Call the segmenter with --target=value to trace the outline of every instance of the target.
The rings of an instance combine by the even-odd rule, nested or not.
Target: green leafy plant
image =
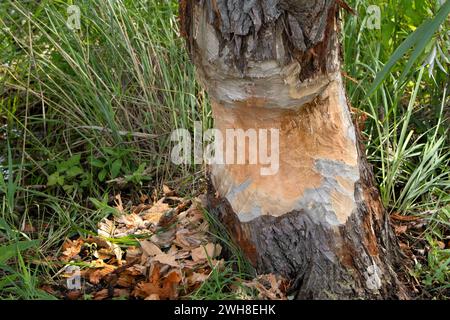
[[[48,178],[47,186],[50,187],[55,186],[59,186],[63,188],[66,193],[70,194],[77,190],[81,190],[86,187],[90,185],[91,178],[88,172],[85,172],[80,162],[81,156],[82,155],[78,154],[73,156],[67,160],[60,162],[56,164],[56,169]]]

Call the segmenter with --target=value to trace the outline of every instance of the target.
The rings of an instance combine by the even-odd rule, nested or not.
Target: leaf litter
[[[149,197],[141,197],[141,203],[128,209],[124,208],[120,194],[115,197],[115,202],[117,214],[103,219],[98,225],[97,235],[85,238],[67,239],[62,246],[59,260],[65,265],[58,274],[58,287],[46,285],[42,288],[61,298],[73,300],[89,297],[95,300],[116,299],[139,299],[154,300],[186,298],[209,279],[214,269],[220,271],[224,266],[225,262],[221,255],[222,247],[209,232],[209,223],[205,218],[201,199],[189,200],[177,197],[175,192],[168,187],[163,186],[164,197],[152,203],[147,203]],[[242,285],[256,292],[257,299],[286,299],[287,283],[275,275],[264,275],[251,280],[242,280]],[[67,272],[69,266],[76,266],[80,268],[80,288],[67,288],[67,281],[74,275]]]

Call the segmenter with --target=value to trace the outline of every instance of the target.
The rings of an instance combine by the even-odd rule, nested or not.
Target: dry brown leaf
[[[94,300],[103,300],[108,298],[109,296],[109,290],[107,289],[102,289],[94,294],[93,297]]]
[[[176,228],[171,228],[163,232],[161,232],[157,234],[152,235],[150,239],[151,241],[161,248],[166,248],[171,246],[176,236]]]
[[[153,257],[162,253],[161,249],[153,243],[147,240],[144,240],[139,242],[143,251],[147,256],[152,257]]]
[[[98,259],[105,260],[110,259],[115,256],[114,252],[111,251],[111,250],[103,248],[100,249],[94,252],[94,256]]]
[[[181,275],[176,271],[172,271],[163,281],[163,289],[167,291],[170,293],[169,298],[171,299],[175,298],[178,294],[178,286],[182,279]]]
[[[82,296],[82,292],[79,290],[73,290],[68,292],[67,291],[66,297],[67,299],[72,300],[77,300]]]
[[[127,271],[131,274],[135,276],[139,276],[147,274],[146,273],[147,268],[146,266],[135,264],[137,265],[130,266],[132,267],[127,268]]]
[[[124,213],[124,209],[121,197],[121,195],[119,194],[115,196],[115,200],[116,208],[119,212],[120,213]]]
[[[127,249],[126,254],[126,262],[127,264],[131,264],[139,259],[142,254],[142,252],[141,248],[131,247]]]
[[[187,278],[188,283],[189,285],[193,285],[197,283],[201,283],[207,280],[210,276],[210,274],[193,272],[193,274],[188,277]]]
[[[175,192],[168,187],[167,185],[163,185],[163,192],[166,197],[170,197],[175,195]]]
[[[191,253],[192,259],[195,263],[196,262],[203,260],[212,259],[220,255],[222,248],[219,244],[208,243],[206,246],[202,246],[192,250]]]
[[[58,295],[58,291],[50,285],[49,284],[45,284],[41,286],[40,289],[46,292],[51,295],[56,296]]]
[[[108,236],[106,236],[106,231],[104,231],[100,232],[100,229],[98,233],[102,233],[102,236],[97,236],[89,237],[86,241],[86,242],[91,243],[96,243],[99,248],[103,248],[108,250],[112,253],[110,254],[115,256],[119,264],[121,264],[122,260],[123,252],[119,245],[112,243],[104,238],[106,237],[111,238],[115,237],[112,234]],[[101,226],[108,225],[113,222],[106,219],[103,219],[103,224],[101,223],[99,224],[99,229]],[[115,228],[114,224],[110,226],[111,229],[115,229]],[[106,221],[109,221],[109,223],[106,223]]]
[[[212,268],[222,268],[224,264],[223,260],[218,261],[214,258],[221,254],[221,246],[212,243],[212,239],[208,234],[208,224],[204,217],[203,212],[198,202],[186,201],[173,195],[172,190],[166,188],[164,197],[152,205],[142,204],[131,209],[133,213],[102,220],[98,228],[99,236],[88,238],[85,242],[97,244],[95,254],[98,260],[88,261],[91,267],[82,271],[82,276],[94,285],[107,284],[111,287],[94,293],[94,299],[98,300],[109,299],[115,297],[126,297],[131,294],[135,297],[148,300],[167,299],[175,299],[178,295],[178,289],[182,280],[181,269],[187,274],[183,284],[193,289],[208,279]],[[153,233],[149,240],[142,240],[139,247],[129,247],[126,251],[126,266],[121,266],[121,259],[123,252],[119,247],[106,239],[119,237],[125,235],[144,233]],[[82,248],[82,239],[79,243],[79,248],[73,248],[76,242],[68,242],[63,249],[78,254]],[[119,212],[125,210],[119,194],[116,199],[116,204]]]
[[[173,300],[178,296],[178,286],[181,281],[181,277],[178,272],[172,271],[168,276],[159,283],[155,281],[153,282],[139,283],[134,292],[135,296],[146,299],[157,300],[161,299],[164,300],[168,299]]]
[[[160,253],[154,257],[152,261],[156,261],[161,263],[162,264],[167,265],[178,268],[179,266],[179,265],[176,261],[175,256],[164,253]]]
[[[21,231],[27,233],[35,233],[37,231],[35,227],[31,224],[30,223],[26,223],[21,227]]]
[[[146,204],[142,203],[136,206],[132,207],[132,213],[137,214],[139,214],[146,210],[150,210],[153,205],[149,204]]]
[[[186,259],[190,257],[191,255],[191,254],[190,250],[180,250],[175,253],[175,259],[177,260]]]
[[[82,246],[85,242],[81,239],[73,240],[67,239],[64,243],[62,247],[62,251],[63,249],[61,260],[65,262],[68,262],[80,253]]]
[[[130,290],[128,289],[123,289],[115,288],[113,293],[114,297],[119,298],[129,298],[130,294]]]
[[[287,300],[286,292],[288,287],[288,282],[283,278],[279,276],[272,274],[267,274],[265,275],[261,275],[256,278],[250,282],[244,282],[244,285],[257,290],[259,294],[258,298],[265,300]]]
[[[204,220],[204,215],[203,211],[199,208],[197,204],[193,204],[188,210],[184,212],[179,215],[179,219],[182,224],[186,226],[197,226],[203,222]]]
[[[145,194],[141,194],[140,198],[139,199],[142,205],[143,204],[149,199],[149,196]]]
[[[141,228],[145,227],[144,221],[143,220],[138,214],[132,213],[131,214],[123,215],[120,216],[117,220],[118,223],[122,223],[123,224],[128,228]]]
[[[162,216],[169,210],[170,210],[170,206],[162,201],[164,199],[162,199],[157,202],[149,209],[143,212],[142,213],[144,220],[148,221],[154,224],[155,225],[157,225]]]
[[[103,278],[113,272],[117,267],[105,263],[101,260],[97,260],[92,264],[92,268],[83,271],[82,274],[88,279],[90,283],[94,284],[98,284]]]
[[[116,283],[117,286],[125,288],[131,288],[136,282],[136,276],[128,272],[121,272]]]
[[[85,242],[90,244],[94,243],[96,244],[98,248],[104,248],[108,249],[109,247],[108,241],[101,237],[95,236],[91,236],[85,240]]]
[[[204,243],[208,236],[204,233],[196,233],[184,228],[182,228],[177,231],[174,243],[183,248],[187,249],[191,249],[199,247],[202,243]]]
[[[98,223],[98,228],[97,233],[100,237],[107,238],[112,238],[114,234],[116,227],[114,224],[114,222],[106,218],[105,218]]]

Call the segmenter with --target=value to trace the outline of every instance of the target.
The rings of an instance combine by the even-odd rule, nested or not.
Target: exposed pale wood
[[[344,97],[339,98],[340,83],[336,81],[329,85],[322,95],[312,102],[296,109],[288,110],[249,106],[231,108],[213,103],[213,112],[215,120],[215,126],[225,134],[226,129],[239,128],[246,130],[253,128],[268,129],[277,127],[280,131],[280,163],[277,175],[261,176],[261,169],[264,165],[212,165],[211,170],[213,183],[220,196],[227,198],[241,221],[250,221],[262,215],[280,216],[288,212],[313,206],[315,211],[333,224],[345,223],[347,219],[355,208],[354,185],[359,179],[359,174],[355,142],[356,138],[346,105],[341,104],[346,101]],[[337,179],[343,182],[344,186],[340,185]]]
[[[401,261],[397,243],[373,180],[373,175],[351,118],[340,73],[340,48],[337,37],[339,31],[336,0],[183,0],[180,5],[182,30],[188,41],[188,48],[192,59],[196,66],[199,79],[210,95],[216,128],[224,133],[230,128],[251,129],[279,128],[280,132],[280,168],[274,176],[261,176],[261,165],[214,165],[210,167],[210,185],[208,195],[210,210],[223,221],[236,241],[260,273],[274,272],[291,279],[298,298],[324,299],[343,298],[407,298],[395,271]]]

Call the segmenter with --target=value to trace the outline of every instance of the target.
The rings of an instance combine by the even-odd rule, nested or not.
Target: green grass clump
[[[195,121],[201,121],[205,129],[213,125],[207,96],[195,81],[193,68],[187,56],[177,23],[177,0],[141,0],[17,1],[7,0],[0,3],[0,213],[3,229],[17,230],[0,236],[0,242],[11,257],[4,261],[1,273],[6,282],[0,282],[1,298],[38,298],[44,296],[37,288],[40,278],[49,281],[58,268],[47,262],[39,266],[31,263],[37,259],[45,262],[65,237],[96,229],[97,221],[110,214],[111,195],[120,192],[138,197],[140,193],[149,193],[162,182],[177,185],[177,191],[187,195],[197,192],[203,175],[203,168],[195,165],[175,166],[170,161],[170,135],[173,129],[186,128],[193,131]],[[446,18],[450,3],[437,0],[348,0],[349,4],[359,13],[355,16],[344,14],[342,44],[348,96],[361,122],[369,159],[373,165],[384,203],[391,213],[422,216],[430,222],[420,240],[428,244],[427,263],[417,267],[414,275],[433,293],[433,285],[445,289],[449,273],[448,252],[439,246],[449,235],[450,181],[449,122],[450,22]],[[226,264],[224,272],[215,270],[209,281],[196,292],[195,298],[228,298],[228,287],[249,272],[245,261],[239,258],[234,263]],[[367,28],[369,5],[378,5],[381,10],[381,30]],[[74,12],[67,9],[75,3],[80,9],[80,29],[73,30],[66,22]],[[27,224],[38,230],[31,235],[22,231]],[[215,233],[224,240],[223,230],[218,227]],[[30,248],[20,250],[23,242],[30,242]]]

